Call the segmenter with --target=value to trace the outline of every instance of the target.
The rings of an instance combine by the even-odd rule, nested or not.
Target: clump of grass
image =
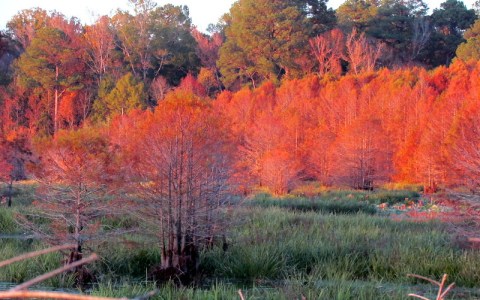
[[[234,247],[231,251],[215,256],[216,261],[212,264],[217,266],[216,271],[216,275],[221,277],[238,279],[244,281],[251,281],[259,279],[276,279],[280,277],[286,266],[286,261],[282,252],[273,245],[266,245],[264,244],[260,246],[251,245],[248,247]]]
[[[424,186],[420,184],[416,184],[397,182],[391,182],[393,183],[388,183],[381,186],[381,189],[388,190],[402,190],[413,191],[419,193],[423,192],[423,190]]]
[[[103,244],[95,249],[102,259],[101,263],[95,265],[96,269],[96,273],[101,274],[106,278],[111,278],[116,279],[120,278],[141,279],[145,279],[147,274],[151,268],[160,262],[160,251],[158,247],[154,247],[150,244],[145,244],[144,241],[132,239],[131,240],[117,241],[110,241]]]
[[[267,193],[256,194],[248,203],[254,205],[265,207],[276,206],[293,210],[306,211],[313,211],[325,213],[346,214],[353,214],[361,212],[373,215],[376,211],[374,206],[383,203],[388,203],[388,205],[393,205],[398,203],[407,204],[411,202],[417,202],[421,195],[418,192],[410,190],[379,190],[373,191],[341,190],[324,190],[311,197],[299,196],[292,194],[281,197],[273,197]]]
[[[129,229],[134,229],[139,227],[139,225],[138,220],[130,216],[122,215],[113,215],[111,216],[106,216],[101,219],[101,222],[104,229],[110,231],[122,229],[122,230]]]
[[[44,255],[7,265],[0,270],[0,281],[20,283],[58,268],[61,264],[62,258],[60,253],[51,253]],[[44,249],[45,245],[38,241],[26,240],[0,239],[1,246],[0,251],[0,257],[3,259],[11,258],[23,253]],[[65,276],[53,277],[42,283],[43,284],[50,287],[69,287],[73,282],[73,278],[69,278],[66,274]]]
[[[18,225],[15,221],[15,217],[14,214],[17,210],[14,211],[13,209],[1,206],[0,207],[0,234],[11,234],[15,233],[19,231]]]
[[[321,194],[328,190],[328,188],[315,181],[311,181],[313,182],[306,182],[299,186],[298,186],[291,191],[290,194],[294,196],[301,197],[306,197],[310,198]]]
[[[397,203],[405,203],[405,201],[416,201],[420,198],[420,194],[416,191],[406,190],[381,190],[371,194],[367,196],[367,201],[374,204],[387,203],[390,205],[393,205]]]
[[[306,212],[311,211],[324,213],[343,214],[354,214],[359,213],[372,214],[376,214],[376,208],[372,205],[364,201],[360,201],[347,199],[343,199],[335,200],[331,199],[315,198],[310,199],[302,198],[272,198],[264,196],[256,197],[247,203],[250,205],[264,207],[278,207],[296,211]]]

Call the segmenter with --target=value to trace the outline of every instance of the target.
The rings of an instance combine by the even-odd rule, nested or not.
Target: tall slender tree
[[[53,134],[57,131],[59,126],[58,113],[61,97],[66,90],[71,89],[79,89],[82,85],[81,77],[82,79],[84,64],[84,52],[81,45],[75,44],[68,35],[56,28],[46,27],[38,31],[36,36],[19,59],[17,64],[18,68],[18,72],[25,84],[30,87],[41,87],[47,95],[47,101],[50,101],[49,96],[53,93]]]

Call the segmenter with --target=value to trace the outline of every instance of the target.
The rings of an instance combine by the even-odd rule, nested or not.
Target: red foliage
[[[205,87],[200,83],[198,81],[193,75],[189,73],[185,78],[183,78],[180,84],[177,89],[193,93],[194,94],[201,97],[205,97],[207,93]]]

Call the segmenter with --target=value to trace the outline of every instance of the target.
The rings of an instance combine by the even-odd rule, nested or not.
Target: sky
[[[36,7],[40,7],[48,11],[52,10],[56,10],[68,17],[76,16],[85,24],[92,24],[98,15],[112,15],[117,8],[129,9],[128,0],[0,0],[0,30],[6,29],[6,23],[20,10]],[[157,5],[163,5],[167,3],[171,3],[175,5],[188,5],[190,12],[190,17],[199,30],[205,31],[209,23],[216,23],[221,16],[228,11],[235,0],[157,0]],[[425,0],[431,9],[439,7],[440,3],[445,1],[435,0]],[[336,8],[346,0],[329,0],[328,6]],[[475,0],[463,0],[467,8],[471,8]]]

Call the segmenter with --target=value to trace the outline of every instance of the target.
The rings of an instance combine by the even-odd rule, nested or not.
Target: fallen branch
[[[12,291],[18,291],[26,289],[31,286],[35,285],[45,280],[62,273],[68,270],[79,266],[84,264],[89,263],[98,259],[98,254],[97,256],[94,252],[93,254],[89,256],[89,257],[65,266],[44,274],[28,281],[13,288],[9,290]]]
[[[418,278],[424,280],[425,280],[433,284],[438,286],[439,288],[437,295],[436,300],[444,300],[445,297],[451,290],[455,285],[455,283],[450,284],[447,288],[444,289],[448,275],[446,274],[443,275],[441,282],[436,281],[426,277],[414,274],[407,274],[407,276],[412,277]],[[412,293],[407,296],[414,297],[424,300],[429,300],[431,299],[415,294]]]
[[[75,248],[75,245],[71,245],[69,244],[67,245],[63,245],[49,248],[33,252],[27,253],[23,255],[17,256],[10,259],[6,260],[0,262],[0,268],[11,264],[17,262],[27,259],[31,258],[45,254],[62,250],[71,249]]]
[[[109,298],[80,295],[71,294],[58,292],[36,291],[29,291],[23,290],[21,291],[12,291],[0,292],[0,299],[24,299],[29,298],[52,299],[77,300],[128,300],[128,298]]]

